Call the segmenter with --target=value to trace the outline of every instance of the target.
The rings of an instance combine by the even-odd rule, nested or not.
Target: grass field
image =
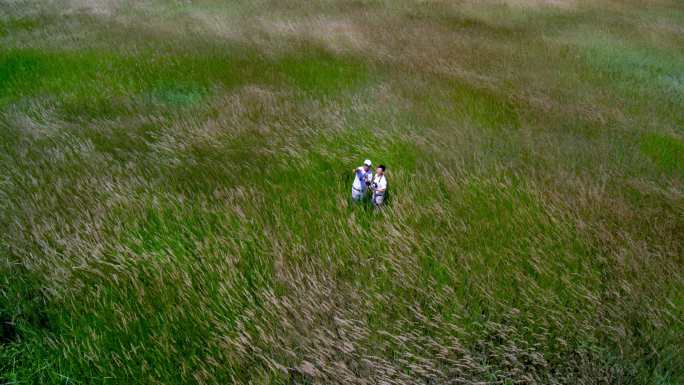
[[[684,384],[684,3],[678,0],[344,0],[134,1],[114,0],[0,1],[0,383],[7,384],[664,384]],[[387,165],[391,199],[381,212],[350,203],[351,170],[367,158]]]

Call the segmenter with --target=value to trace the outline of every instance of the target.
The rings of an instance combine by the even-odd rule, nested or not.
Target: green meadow
[[[259,0],[251,1],[13,0],[0,3],[0,384],[599,384],[676,385],[684,383],[684,3],[674,0],[453,0]],[[383,210],[350,202],[352,172],[366,157],[388,166],[389,198]]]

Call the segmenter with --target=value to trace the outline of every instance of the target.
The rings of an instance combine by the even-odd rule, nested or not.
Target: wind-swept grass
[[[0,275],[0,379],[7,383],[140,383],[675,384],[682,382],[683,244],[681,89],[681,5],[666,1],[616,5],[602,1],[392,2],[290,1],[184,3],[111,1],[15,2],[0,5]],[[351,169],[367,157],[388,166],[390,198],[382,212],[350,202]]]

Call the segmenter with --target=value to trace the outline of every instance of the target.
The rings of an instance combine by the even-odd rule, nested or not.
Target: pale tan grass
[[[364,51],[368,46],[368,42],[362,32],[355,24],[352,20],[344,18],[325,16],[291,19],[266,17],[258,18],[259,30],[274,38],[279,39],[283,38],[290,39],[306,40],[320,45],[328,49],[333,52],[339,53]]]
[[[527,8],[539,8],[550,7],[568,10],[574,9],[578,4],[578,0],[483,0],[469,2],[471,6],[486,7],[501,5],[512,7]]]

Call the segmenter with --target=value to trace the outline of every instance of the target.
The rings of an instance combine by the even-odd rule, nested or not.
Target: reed
[[[332,384],[677,384],[683,382],[684,272],[684,125],[683,6],[675,1],[412,1],[194,1],[5,1],[0,7],[0,375],[3,384],[219,383]],[[366,158],[387,165],[391,198],[381,213],[349,202],[350,169]]]

